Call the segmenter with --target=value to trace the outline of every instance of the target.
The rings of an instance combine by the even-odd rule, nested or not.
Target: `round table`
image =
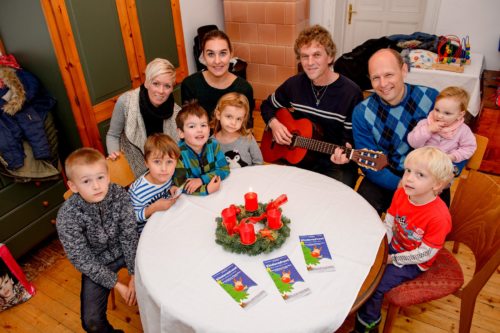
[[[341,325],[350,311],[361,305],[376,287],[385,263],[385,230],[375,210],[360,196],[350,188],[333,179],[310,171],[288,166],[267,165],[232,169],[229,177],[222,182],[220,191],[205,197],[182,195],[174,206],[164,212],[155,213],[148,221],[140,239],[136,259],[136,288],[143,327],[146,332],[288,332],[333,332]],[[260,202],[267,202],[283,194],[288,195],[288,202],[282,206],[283,214],[291,219],[291,234],[282,247],[268,254],[252,256],[228,252],[215,243],[215,219],[223,209],[231,204],[244,204],[244,194],[252,190],[258,194]],[[233,262],[266,292],[267,296],[248,309],[242,309],[211,277]],[[283,255],[288,256],[311,290],[309,295],[291,302],[284,302],[264,267],[263,261]],[[335,272],[311,273],[307,271],[299,241],[299,235],[324,234],[336,268]]]

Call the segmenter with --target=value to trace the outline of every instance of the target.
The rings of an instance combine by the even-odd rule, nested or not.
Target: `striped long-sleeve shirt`
[[[137,220],[137,226],[139,233],[141,233],[147,221],[145,214],[146,208],[161,198],[169,198],[170,194],[169,191],[172,185],[172,181],[171,179],[165,183],[160,185],[150,183],[146,178],[147,172],[145,174],[139,177],[131,186],[129,190]]]

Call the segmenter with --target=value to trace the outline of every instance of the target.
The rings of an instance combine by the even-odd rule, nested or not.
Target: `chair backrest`
[[[472,156],[468,161],[466,167],[467,169],[478,170],[485,154],[489,139],[486,137],[482,136],[478,134],[474,134],[476,139],[477,146],[476,150]]]
[[[500,177],[494,177],[471,169],[467,178],[460,180],[453,200],[450,209],[453,225],[452,230],[446,239],[460,242],[468,246],[474,254],[476,262],[475,274],[484,269],[488,271],[495,271],[500,262]]]
[[[125,156],[121,155],[114,160],[106,159],[110,176],[110,181],[119,185],[126,187],[130,185],[135,179],[134,174]],[[74,193],[70,190],[67,190],[63,195],[64,199],[66,200]]]

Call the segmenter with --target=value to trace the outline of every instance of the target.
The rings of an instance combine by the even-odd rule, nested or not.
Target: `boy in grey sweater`
[[[57,230],[63,246],[69,260],[82,274],[81,301],[81,313],[82,327],[88,332],[124,332],[115,329],[108,323],[106,312],[109,293],[113,287],[118,291],[128,305],[136,305],[136,298],[134,280],[134,272],[135,256],[138,240],[135,217],[130,197],[124,189],[115,184],[110,184],[109,172],[105,158],[100,152],[92,148],[82,148],[75,151],[66,159],[65,166],[69,187],[74,193],[63,205],[57,215]],[[128,285],[118,281],[117,273],[123,267],[127,268],[131,278]]]

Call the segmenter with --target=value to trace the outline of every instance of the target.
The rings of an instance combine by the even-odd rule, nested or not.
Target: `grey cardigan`
[[[130,197],[126,190],[115,184],[110,184],[109,190],[104,200],[98,203],[88,203],[78,194],[73,194],[63,205],[58,212],[56,225],[59,237],[69,260],[80,272],[96,283],[110,289],[114,287],[117,281],[117,274],[110,270],[107,265],[123,256],[129,273],[134,274],[135,257],[139,236],[136,229],[136,220]]]
[[[145,142],[147,138],[145,125],[139,107],[139,93],[140,87],[126,92],[119,97],[115,105],[112,116],[109,129],[106,136],[106,144],[108,154],[119,151],[123,151],[133,171],[136,178],[143,174],[147,169],[144,162],[143,151]],[[171,117],[163,121],[163,133],[168,134],[176,143],[179,139],[175,119],[181,108],[176,104],[174,104],[174,109]]]

